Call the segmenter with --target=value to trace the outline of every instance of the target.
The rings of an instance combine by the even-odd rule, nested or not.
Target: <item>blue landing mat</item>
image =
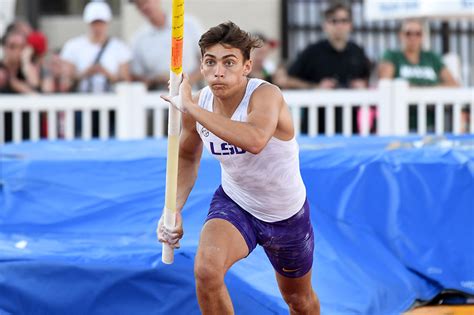
[[[166,142],[147,140],[128,142],[47,142],[6,145],[0,149],[0,314],[199,314],[194,288],[193,265],[200,229],[205,218],[211,197],[220,180],[219,164],[204,153],[196,185],[183,212],[185,235],[172,266],[161,264],[161,248],[155,239],[155,226],[164,201]],[[301,169],[308,191],[316,237],[313,284],[321,300],[322,314],[337,315],[356,314],[383,315],[400,314],[417,299],[428,300],[444,289],[454,289],[474,294],[474,137],[456,137],[423,142],[418,138],[301,138]],[[257,248],[248,258],[238,263],[230,270],[226,280],[237,314],[288,314],[287,309],[280,296],[271,266],[261,249]]]

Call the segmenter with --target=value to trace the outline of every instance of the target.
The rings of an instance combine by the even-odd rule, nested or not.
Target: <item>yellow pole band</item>
[[[172,0],[172,40],[171,63],[170,70],[178,75],[182,72],[182,57],[183,45],[184,23],[184,0]]]

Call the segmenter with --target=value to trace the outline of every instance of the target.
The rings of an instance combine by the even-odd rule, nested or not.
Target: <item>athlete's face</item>
[[[241,51],[237,48],[217,44],[206,49],[201,62],[201,72],[207,83],[216,97],[224,97],[229,96],[240,89],[243,84],[246,84],[247,80],[247,76],[250,72],[252,68],[252,60],[245,60]]]

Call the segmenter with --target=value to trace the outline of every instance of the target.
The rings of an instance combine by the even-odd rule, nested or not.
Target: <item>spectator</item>
[[[379,66],[379,78],[382,79],[402,78],[407,80],[411,86],[435,86],[439,85],[448,86],[459,86],[448,69],[443,63],[440,56],[431,51],[422,50],[423,34],[423,26],[420,20],[408,19],[403,22],[400,29],[399,36],[402,50],[389,50],[384,53],[382,60]],[[417,128],[417,115],[416,108],[411,107],[409,115],[409,130],[414,132]],[[434,109],[431,107],[427,107],[427,131],[434,131]],[[452,115],[447,113],[445,125],[451,128],[450,123],[452,119]],[[466,116],[464,113],[462,117],[464,126],[466,122]]]
[[[133,54],[131,71],[134,79],[144,82],[149,89],[166,89],[168,84],[170,63],[171,45],[171,17],[162,11],[160,0],[134,0],[138,9],[144,17],[148,20],[149,24],[142,30],[134,36],[132,48]],[[202,79],[200,72],[200,60],[201,56],[198,44],[199,39],[202,32],[200,26],[192,16],[186,15],[184,22],[183,72],[189,75],[191,84],[199,83]]]
[[[22,34],[26,39],[27,44],[26,49],[28,50],[23,52],[25,60],[27,58],[28,67],[33,69],[28,71],[39,74],[38,80],[41,81],[41,71],[43,60],[48,48],[46,36],[41,32],[33,29],[28,22],[20,20],[16,20],[7,27],[7,32],[16,32]],[[42,83],[38,83],[39,86]]]
[[[14,30],[19,32],[23,34],[26,38],[32,32],[34,31],[30,24],[26,21],[20,20],[15,20],[14,22],[8,25],[5,31],[5,34]]]
[[[273,79],[273,75],[276,70],[276,66],[268,57],[277,46],[277,42],[274,40],[270,40],[264,35],[260,33],[255,33],[254,36],[260,38],[262,42],[262,46],[254,49],[251,52],[252,67],[252,71],[249,73],[249,77],[262,79],[268,82],[272,83]]]
[[[0,93],[5,93],[8,87],[9,83],[9,75],[8,70],[4,64],[0,63]]]
[[[106,2],[98,1],[88,2],[83,13],[83,19],[89,26],[89,34],[80,36],[67,41],[61,52],[61,56],[73,70],[77,84],[77,90],[80,92],[106,92],[111,91],[114,83],[123,80],[129,80],[129,63],[131,56],[129,49],[121,40],[109,36],[109,23],[113,17],[109,6]]]
[[[421,21],[411,19],[403,21],[400,31],[399,36],[402,47],[402,50],[389,50],[384,53],[382,60],[379,66],[379,78],[401,78],[405,79],[413,86],[433,86],[437,85],[452,86],[459,86],[453,77],[438,55],[431,51],[422,50],[422,45],[423,27]]]
[[[6,92],[33,93],[41,90],[42,80],[42,67],[43,59],[47,51],[47,37],[41,32],[33,29],[28,22],[18,20],[7,26],[7,33],[14,33],[19,34],[26,39],[26,44],[22,52],[22,71],[16,77],[21,80],[22,77],[27,78],[27,84],[25,85],[20,82],[14,82],[17,80],[9,74],[9,78],[13,80],[9,89],[8,85],[5,89],[0,88],[0,91]],[[40,137],[47,137],[47,114],[41,111],[40,116]],[[23,124],[23,137],[29,134],[28,114],[24,113],[22,114]]]
[[[2,39],[3,50],[4,49],[3,59],[0,63],[8,72],[8,82],[5,88],[3,89],[5,93],[35,93],[39,88],[39,73],[38,68],[32,63],[32,57],[34,52],[32,47],[28,46],[24,34],[13,29],[7,32]]]
[[[68,66],[66,62],[61,59],[60,53],[59,49],[48,56],[45,61],[42,70],[42,85],[41,90],[45,93],[63,93],[70,92],[74,88],[73,83],[74,72],[72,74],[72,67]]]
[[[327,38],[316,43],[310,45],[302,51],[295,61],[290,66],[288,70],[288,78],[281,74],[276,83],[285,88],[322,88],[326,89],[341,88],[363,88],[367,87],[370,74],[370,63],[364,52],[365,51],[349,39],[352,28],[351,15],[351,9],[347,6],[341,3],[336,3],[329,7],[324,13],[324,23],[323,28]]]

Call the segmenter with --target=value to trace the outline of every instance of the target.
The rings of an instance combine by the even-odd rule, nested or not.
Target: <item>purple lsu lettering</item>
[[[220,150],[215,148],[214,143],[210,141],[210,149],[212,154],[215,155],[227,155],[242,154],[246,153],[246,151],[231,144],[223,142],[220,146]]]

